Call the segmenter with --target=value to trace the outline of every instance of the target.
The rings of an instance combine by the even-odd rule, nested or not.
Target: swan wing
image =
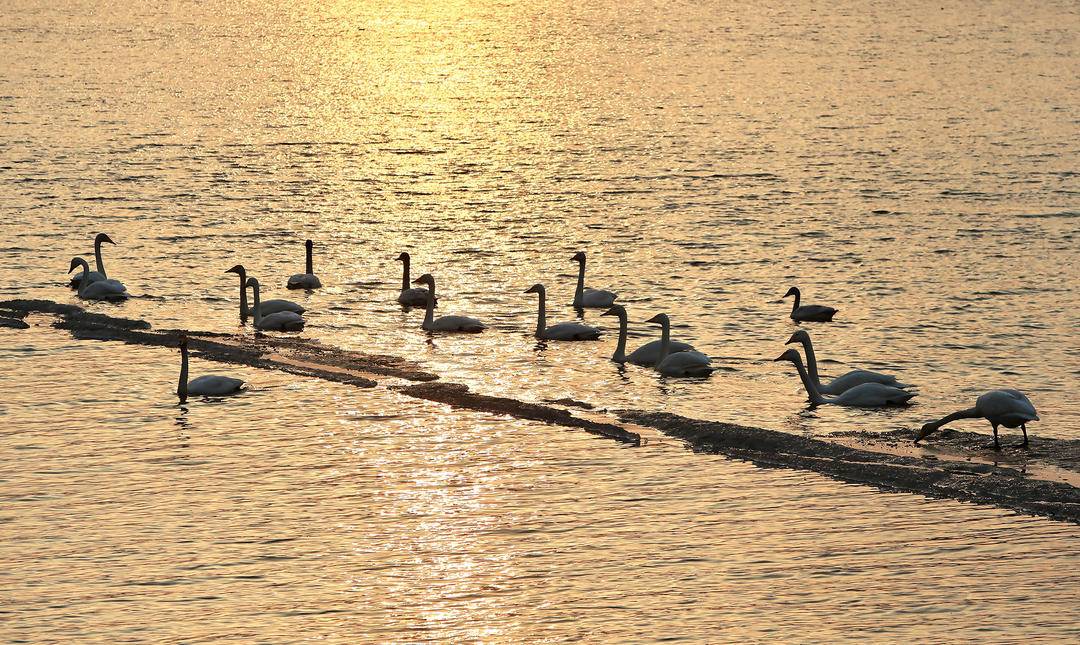
[[[302,314],[306,311],[304,307],[296,303],[281,299],[273,299],[260,302],[260,313],[264,316],[275,313],[284,312],[292,312],[298,314]]]
[[[88,274],[87,285],[107,279],[105,275],[97,271],[90,271]],[[78,273],[70,282],[71,286],[78,287],[82,281],[82,274]]]
[[[645,366],[653,366],[660,354],[661,342],[659,339],[646,343],[631,353],[627,358],[628,361],[634,364]],[[671,341],[669,352],[672,354],[680,352],[690,351],[694,349],[690,344],[681,342]]]
[[[284,311],[262,316],[258,328],[266,330],[295,331],[303,330],[305,323],[304,319],[300,315],[293,312]]]
[[[817,321],[824,322],[831,321],[833,317],[838,311],[837,309],[825,306],[817,305],[805,305],[800,307],[791,313],[791,318],[795,320],[806,321]]]
[[[574,322],[565,322],[547,327],[544,331],[543,338],[549,340],[566,340],[570,341],[581,340],[597,340],[600,336],[600,330],[594,327]]]
[[[83,290],[81,297],[88,299],[115,299],[128,297],[125,287],[117,281],[113,280],[103,280],[87,285]]]
[[[1011,389],[1002,389],[985,393],[978,398],[976,406],[980,413],[990,421],[1003,424],[1009,427],[1014,427],[1029,421],[1039,420],[1033,405],[1027,397],[1019,391]]]
[[[286,285],[288,289],[314,289],[323,287],[320,281],[314,274],[293,274],[288,280]]]
[[[407,306],[427,306],[428,290],[421,288],[409,288],[401,291],[397,299],[400,304]],[[437,297],[436,302],[437,305]]]
[[[704,354],[696,351],[691,350],[668,355],[656,368],[661,373],[670,376],[702,376],[710,374],[713,370],[710,358]]]
[[[606,308],[611,306],[618,297],[614,292],[604,290],[584,289],[582,297],[582,306],[586,308]]]
[[[204,375],[192,380],[188,384],[188,393],[193,395],[206,396],[216,396],[228,394],[239,391],[244,384],[243,380],[225,376],[217,375]]]
[[[894,376],[863,370],[854,370],[832,380],[829,384],[820,386],[819,389],[823,394],[837,395],[854,387],[866,383],[878,383],[899,388],[908,386],[898,383]]]
[[[475,332],[483,331],[486,327],[480,320],[470,317],[458,315],[448,315],[435,319],[432,323],[432,329],[438,331],[452,331]]]
[[[903,405],[918,394],[879,383],[864,383],[851,388],[840,395],[832,402],[840,405],[860,407],[881,407],[891,405]]]

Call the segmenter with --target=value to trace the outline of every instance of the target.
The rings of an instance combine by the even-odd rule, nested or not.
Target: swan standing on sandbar
[[[302,306],[293,302],[281,299],[273,299],[260,302],[259,308],[262,314],[267,315],[284,311],[290,311],[297,314],[302,314],[307,310]],[[253,315],[254,311],[247,306],[247,276],[245,267],[238,264],[225,272],[239,275],[240,285],[240,317],[243,322],[249,315]]]
[[[101,245],[104,243],[116,244],[106,233],[100,233],[96,235],[94,242],[94,249],[96,270],[88,273],[90,283],[106,280],[107,276],[104,266],[101,250]],[[71,287],[77,289],[83,279],[83,275],[78,273],[70,282]]]
[[[925,424],[916,435],[915,443],[952,421],[964,418],[984,418],[990,422],[993,428],[994,450],[1000,450],[998,435],[998,426],[1002,425],[1009,428],[1021,427],[1025,439],[1016,447],[1025,447],[1029,444],[1025,423],[1039,420],[1034,406],[1025,395],[1014,389],[1002,389],[988,392],[978,397],[975,407],[953,413],[937,421]]]
[[[898,382],[894,376],[863,370],[852,370],[834,379],[828,385],[821,385],[814,349],[808,332],[800,329],[793,334],[786,344],[798,342],[803,345],[810,377],[822,394],[836,395],[863,383],[879,383],[898,388],[906,388],[910,386]]]
[[[804,305],[800,306],[801,296],[800,290],[796,287],[791,287],[784,296],[785,298],[793,295],[795,298],[790,316],[791,319],[798,322],[806,321],[815,322],[831,322],[834,315],[839,311],[835,308],[819,305]]]
[[[917,394],[879,383],[864,383],[853,387],[834,397],[826,397],[821,394],[816,385],[810,378],[805,368],[801,357],[796,349],[788,349],[774,361],[788,360],[795,364],[801,379],[813,405],[830,404],[853,407],[882,407],[890,405],[904,405]]]
[[[584,252],[578,252],[570,259],[579,263],[578,277],[574,300],[572,306],[576,308],[610,308],[618,296],[613,292],[604,290],[588,289],[584,287],[586,256]]]
[[[306,255],[306,272],[303,274],[294,274],[288,280],[286,285],[288,289],[315,289],[323,287],[320,281],[313,273],[313,259],[312,255],[313,243],[310,239],[305,241]]]
[[[81,266],[82,270],[82,278],[78,290],[78,296],[83,299],[98,300],[117,300],[129,297],[125,287],[119,281],[107,279],[91,283],[88,277],[90,272],[88,263],[82,258],[77,257],[72,259],[68,273]]]
[[[435,294],[435,280],[431,274],[424,274],[412,282],[416,284],[425,284],[427,288],[427,295],[426,310],[422,328],[427,331],[463,332],[476,333],[483,331],[486,327],[480,320],[471,317],[456,315],[450,315],[442,316],[437,319],[434,318]]]
[[[703,353],[693,350],[671,353],[670,326],[669,317],[665,314],[659,314],[644,322],[649,323],[660,324],[662,329],[659,354],[654,369],[665,376],[682,377],[701,377],[708,376],[716,369],[711,366],[711,359]]]
[[[618,317],[620,326],[619,335],[617,346],[612,358],[613,362],[624,363],[629,362],[638,365],[651,367],[655,365],[660,354],[662,344],[662,340],[654,340],[646,343],[627,356],[625,354],[628,326],[628,320],[625,308],[620,305],[615,305],[600,315],[605,316],[613,315]],[[692,346],[686,343],[671,341],[669,351],[673,353],[693,350]]]
[[[216,375],[204,375],[188,381],[189,360],[188,353],[188,340],[186,336],[180,336],[181,367],[177,392],[181,404],[185,404],[189,395],[200,396],[221,396],[239,392],[244,384],[243,380],[226,376]]]
[[[294,312],[284,311],[263,315],[260,305],[260,285],[256,278],[252,277],[247,279],[247,285],[253,290],[254,304],[253,310],[254,314],[254,325],[256,329],[270,331],[300,331],[304,329],[305,321],[302,316]]]
[[[426,306],[428,299],[428,290],[421,288],[417,288],[411,287],[410,276],[410,263],[411,259],[409,253],[403,251],[395,260],[403,262],[403,269],[402,286],[399,295],[397,299],[398,303],[404,306]]]
[[[525,293],[538,293],[538,316],[535,337],[542,340],[582,341],[587,340],[597,340],[601,333],[599,329],[578,322],[565,322],[546,327],[546,291],[544,286],[538,283],[529,288]]]

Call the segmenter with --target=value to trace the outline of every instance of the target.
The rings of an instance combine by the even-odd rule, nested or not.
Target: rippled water
[[[236,331],[236,283],[223,270],[242,261],[271,293],[309,306],[307,335],[331,344],[411,357],[450,380],[526,400],[571,396],[603,407],[659,409],[804,433],[913,427],[1002,384],[1028,392],[1041,414],[1037,435],[1080,438],[1080,407],[1069,391],[1080,372],[1077,242],[1078,14],[1075,3],[744,3],[364,2],[45,3],[13,0],[0,15],[0,250],[0,295],[74,301],[63,272],[101,230],[119,243],[105,250],[109,272],[142,298],[89,308],[202,331]],[[164,350],[76,342],[46,328],[0,332],[3,524],[4,632],[32,640],[76,632],[104,640],[177,638],[434,640],[614,640],[866,637],[990,638],[1074,630],[1076,529],[987,509],[880,492],[685,452],[669,439],[634,451],[556,428],[450,411],[392,395],[230,367],[257,385],[255,392],[218,404],[174,405],[176,355]],[[589,252],[589,285],[617,289],[635,321],[668,311],[677,331],[727,368],[705,381],[666,380],[607,361],[615,340],[536,347],[531,283],[548,284],[550,316],[569,319],[577,249]],[[841,310],[834,325],[808,325],[831,373],[856,365],[891,370],[922,390],[916,406],[898,411],[808,410],[792,370],[771,362],[793,329],[780,298],[789,285]],[[418,329],[422,313],[395,305],[402,249],[439,280],[440,310],[479,316],[494,328],[481,336],[430,338]],[[307,237],[316,240],[316,269],[327,288],[312,294],[284,291],[285,277],[300,270]],[[655,332],[635,322],[631,346]]]

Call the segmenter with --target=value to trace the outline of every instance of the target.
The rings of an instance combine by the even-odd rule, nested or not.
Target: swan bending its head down
[[[563,322],[550,326],[546,326],[546,288],[541,284],[537,283],[523,293],[533,293],[538,294],[538,312],[537,325],[534,333],[536,338],[543,340],[581,341],[588,340],[597,340],[601,333],[599,329],[578,322]]]
[[[92,283],[107,279],[107,275],[105,269],[102,256],[101,247],[103,243],[116,244],[106,233],[100,233],[95,236],[94,245],[94,250],[96,270],[88,272],[89,283]],[[77,274],[70,282],[70,286],[77,289],[83,280],[83,274]]]
[[[784,298],[794,295],[794,301],[792,310],[790,314],[791,319],[798,322],[804,321],[819,322],[830,322],[838,310],[834,308],[820,305],[804,305],[800,306],[801,296],[800,290],[796,287],[791,287],[784,296]]]
[[[834,379],[828,385],[822,385],[820,379],[818,371],[816,357],[809,333],[805,330],[800,329],[793,334],[785,345],[797,342],[802,344],[807,358],[807,365],[811,379],[822,394],[836,395],[863,383],[879,383],[899,388],[905,388],[910,386],[898,382],[894,376],[863,370],[852,370]]]
[[[403,269],[402,286],[397,301],[404,306],[426,306],[428,298],[428,290],[423,288],[417,288],[411,287],[410,276],[410,254],[406,252],[402,252],[395,260],[403,262]],[[437,298],[435,303],[437,306]]]
[[[1034,406],[1025,395],[1014,389],[1001,389],[988,392],[978,397],[975,407],[959,411],[948,415],[937,421],[925,424],[916,435],[915,443],[952,421],[964,418],[984,418],[991,423],[993,429],[994,449],[999,451],[998,426],[1012,428],[1021,427],[1024,439],[1018,446],[1027,447],[1028,441],[1025,423],[1039,420]]]
[[[259,306],[262,314],[267,315],[284,311],[290,311],[297,314],[302,314],[307,310],[302,306],[293,302],[281,299],[270,299],[272,300],[261,301]],[[249,310],[247,302],[247,276],[245,267],[239,264],[225,271],[228,273],[234,273],[239,276],[240,284],[240,318],[244,322],[249,315],[253,315],[253,310]]]
[[[917,394],[879,383],[864,383],[853,387],[834,397],[826,397],[821,394],[816,385],[810,378],[805,368],[801,357],[796,349],[788,349],[774,361],[788,360],[796,366],[800,377],[813,405],[832,404],[853,407],[882,407],[890,405],[904,405]]]
[[[661,325],[662,333],[660,348],[657,361],[654,367],[655,370],[666,376],[681,377],[698,377],[709,376],[715,369],[711,364],[711,359],[703,353],[693,350],[671,353],[670,326],[670,318],[665,314],[661,313],[644,322]]]
[[[476,333],[483,331],[486,327],[480,320],[471,317],[456,315],[441,316],[437,319],[434,318],[435,294],[435,280],[431,274],[427,273],[416,279],[414,283],[427,285],[427,296],[425,316],[421,327],[427,331],[463,332]]]
[[[613,361],[620,363],[630,362],[637,365],[646,366],[652,366],[656,364],[661,351],[662,339],[650,341],[633,351],[628,357],[625,353],[628,328],[628,318],[625,308],[621,305],[615,305],[600,315],[605,316],[618,316],[620,327],[618,340],[616,349],[612,357]],[[686,343],[670,341],[669,353],[675,353],[694,350],[692,346]]]
[[[584,288],[586,257],[585,252],[578,252],[570,259],[579,263],[578,279],[572,306],[576,308],[610,308],[618,296],[613,292],[605,290],[589,289]]]
[[[313,273],[313,259],[312,255],[313,243],[311,239],[305,240],[306,256],[306,272],[303,274],[294,274],[288,280],[286,285],[288,289],[315,289],[323,287],[320,281]]]
[[[264,315],[261,310],[260,295],[260,284],[256,278],[249,277],[246,284],[252,289],[254,300],[254,325],[256,329],[268,331],[300,331],[304,329],[305,321],[301,315],[290,311],[282,311]]]
[[[188,355],[188,339],[185,334],[180,339],[181,367],[177,392],[181,404],[185,403],[189,395],[198,396],[221,396],[239,392],[244,384],[243,380],[226,376],[216,375],[204,375],[188,381],[189,360]]]
[[[90,272],[88,263],[82,258],[76,256],[71,262],[69,273],[79,267],[82,267],[82,277],[78,289],[78,296],[83,299],[98,300],[117,300],[129,297],[125,287],[117,280],[106,279],[95,282],[91,282],[88,277]]]

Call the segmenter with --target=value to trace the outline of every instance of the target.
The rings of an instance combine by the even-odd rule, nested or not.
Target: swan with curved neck
[[[431,274],[427,273],[412,281],[416,284],[423,284],[427,286],[426,310],[422,328],[427,331],[464,332],[477,333],[487,328],[480,320],[471,317],[458,315],[448,315],[434,318],[434,309],[436,296],[435,291],[435,280]]]
[[[177,392],[181,404],[186,403],[188,396],[221,396],[239,392],[244,384],[243,380],[231,377],[218,375],[206,375],[195,378],[189,382],[188,377],[189,368],[188,345],[188,337],[184,334],[180,339],[181,366]]]
[[[711,365],[711,359],[701,352],[690,350],[672,353],[672,343],[670,339],[670,318],[665,314],[661,313],[644,322],[661,325],[662,332],[657,360],[654,369],[665,376],[684,377],[701,377],[710,375],[715,369]]]
[[[412,287],[410,279],[410,254],[404,251],[395,259],[403,263],[403,272],[401,289],[397,299],[398,303],[404,306],[426,306],[428,299],[428,289]],[[433,302],[437,307],[437,299]]]
[[[816,322],[830,322],[838,310],[834,308],[820,305],[801,305],[801,291],[796,287],[791,287],[783,298],[794,296],[794,301],[791,313],[788,316],[793,320],[799,322],[805,321]]]
[[[600,315],[605,316],[618,316],[620,328],[616,349],[612,357],[613,361],[620,363],[630,362],[634,364],[645,366],[652,366],[656,364],[661,350],[662,340],[650,341],[633,351],[628,357],[625,353],[628,331],[628,318],[625,308],[621,305],[614,305]],[[669,352],[674,353],[694,350],[692,346],[686,343],[670,341]]]
[[[786,344],[798,342],[802,344],[805,352],[809,374],[821,393],[829,395],[836,395],[863,383],[879,383],[899,388],[905,388],[910,386],[898,382],[894,376],[879,373],[865,370],[852,370],[834,379],[828,385],[822,385],[819,376],[815,352],[808,331],[800,329],[793,334]]]
[[[263,315],[267,315],[284,311],[290,311],[297,314],[302,314],[306,311],[304,307],[294,302],[281,299],[273,299],[260,302],[260,310]],[[239,264],[225,271],[228,273],[234,273],[238,275],[240,283],[240,320],[245,322],[249,315],[253,315],[254,311],[248,307],[247,298],[247,274],[244,266]]]
[[[125,287],[118,281],[106,279],[91,283],[88,278],[90,272],[88,263],[82,258],[78,257],[72,259],[69,269],[69,273],[77,268],[82,267],[82,277],[78,289],[78,296],[83,299],[100,300],[117,300],[129,297]]]
[[[257,278],[249,277],[246,284],[252,289],[254,301],[253,311],[254,315],[254,325],[256,329],[270,331],[298,331],[303,330],[306,321],[299,314],[289,311],[282,311],[264,315],[261,310],[260,304],[260,286]]]
[[[573,341],[594,340],[598,339],[601,333],[599,329],[578,322],[565,322],[546,327],[546,288],[541,284],[537,283],[524,292],[527,294],[534,293],[538,295],[538,315],[535,333],[536,338],[543,340],[554,340]]]
[[[586,257],[585,252],[578,252],[570,259],[579,263],[578,277],[573,304],[574,308],[610,308],[618,296],[613,292],[605,290],[589,289],[584,288]]]
[[[965,418],[984,418],[992,424],[994,442],[992,448],[999,451],[998,427],[1015,428],[1019,426],[1022,430],[1024,439],[1017,447],[1025,447],[1029,444],[1026,428],[1026,423],[1040,420],[1033,405],[1025,395],[1014,389],[1001,389],[988,392],[978,397],[975,407],[952,413],[937,421],[925,424],[918,432],[915,441],[917,443],[924,438],[952,421]]]
[[[288,280],[286,285],[288,289],[315,289],[323,287],[320,281],[313,273],[313,241],[309,239],[305,241],[306,255],[306,272],[303,274],[294,274]]]
[[[106,233],[100,233],[95,236],[94,244],[95,266],[96,270],[88,272],[89,283],[92,283],[108,279],[103,260],[101,248],[103,243],[116,244]],[[77,274],[70,282],[70,286],[77,289],[84,279],[82,274]]]
[[[811,401],[815,405],[830,404],[854,407],[882,407],[890,405],[904,405],[917,394],[879,383],[864,383],[851,388],[834,397],[824,397],[808,374],[798,351],[794,349],[788,349],[774,361],[788,360],[795,365]]]

